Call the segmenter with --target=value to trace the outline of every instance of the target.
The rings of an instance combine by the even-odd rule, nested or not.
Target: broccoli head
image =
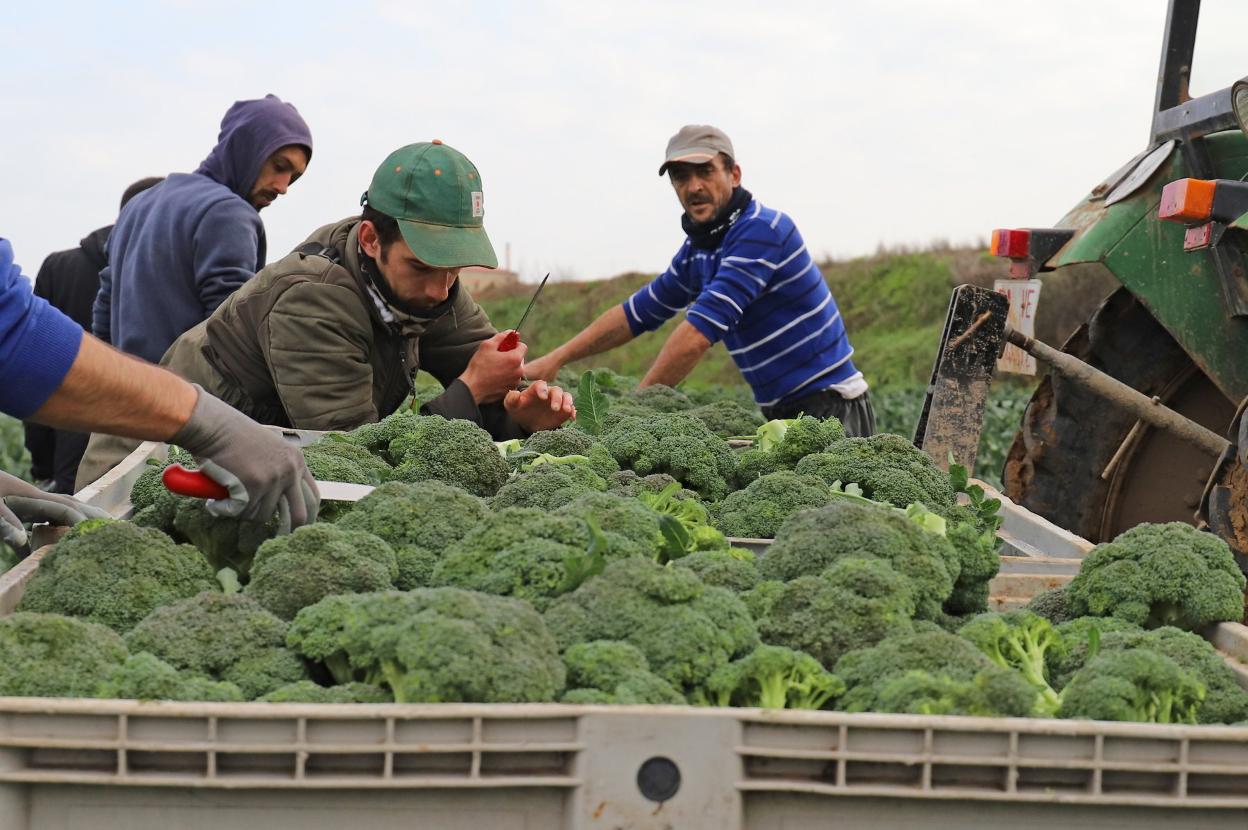
[[[552,515],[575,517],[585,520],[594,520],[606,539],[606,555],[613,558],[636,556],[654,558],[665,542],[660,525],[660,514],[641,501],[614,493],[592,491],[554,510]]]
[[[1063,692],[1058,716],[1062,718],[1159,723],[1196,723],[1198,710],[1205,696],[1205,688],[1193,673],[1182,668],[1174,661],[1160,653],[1144,648],[1132,648],[1103,653],[1096,656],[1075,675]]]
[[[769,708],[821,709],[845,690],[845,684],[811,655],[780,646],[761,645],[749,654],[716,670],[706,682],[705,700],[715,705]]]
[[[326,664],[341,683],[356,680],[388,688],[397,703],[482,702],[545,702],[555,700],[564,685],[565,670],[554,641],[542,618],[529,604],[516,599],[445,587],[366,594],[331,596],[299,612],[291,627],[287,643],[306,657]]]
[[[1114,618],[1081,618],[1073,623],[1059,627],[1074,643],[1066,659],[1056,665],[1055,684],[1066,685],[1071,677],[1088,662],[1088,637],[1071,634],[1076,630],[1083,631],[1092,626],[1102,630],[1099,640],[1097,654],[1140,648],[1155,652],[1171,659],[1182,669],[1192,673],[1206,689],[1205,697],[1197,712],[1197,722],[1207,724],[1240,722],[1248,718],[1248,692],[1239,686],[1234,672],[1211,644],[1197,634],[1172,627],[1147,630],[1128,624],[1121,624],[1105,627],[1105,623],[1115,623]]]
[[[1216,622],[1238,621],[1243,617],[1245,577],[1236,564],[1227,544],[1217,537],[1179,522],[1139,525],[1124,532],[1111,542],[1097,545],[1084,560],[1080,570],[1067,588],[1067,599],[1073,615],[1113,616],[1151,628],[1169,625],[1194,631]]]
[[[309,680],[302,680],[281,687],[259,698],[258,702],[279,703],[335,704],[368,703],[393,703],[393,697],[384,687],[356,682],[326,687]]]
[[[1066,595],[1065,585],[1061,587],[1045,590],[1034,596],[1027,606],[1028,610],[1048,620],[1054,625],[1059,625],[1070,621],[1076,618],[1071,612]]]
[[[948,518],[946,536],[958,556],[959,566],[953,590],[944,605],[944,610],[951,615],[962,615],[978,613],[987,610],[991,582],[1000,571],[999,540],[996,535],[995,526],[986,526],[978,520],[970,508],[958,505],[952,508],[947,514]]]
[[[276,517],[266,521],[246,521],[236,518],[215,516],[207,511],[204,500],[175,495],[164,486],[161,476],[165,468],[175,462],[192,469],[198,466],[192,457],[176,447],[171,449],[167,461],[149,464],[132,487],[130,496],[133,509],[132,522],[138,526],[159,529],[176,541],[192,544],[206,557],[214,572],[227,566],[245,578],[256,550],[261,543],[276,534],[278,523]]]
[[[1087,661],[1090,653],[1094,656],[1108,639],[1112,642],[1110,636],[1119,632],[1139,632],[1144,630],[1133,623],[1113,617],[1098,617],[1084,616],[1056,625],[1056,631],[1065,644],[1065,648],[1050,651],[1047,658],[1049,676],[1052,687],[1060,691],[1068,684],[1070,679]]]
[[[805,415],[790,419],[775,419],[758,426],[754,436],[755,445],[738,455],[735,476],[739,488],[760,477],[781,470],[793,470],[804,457],[823,452],[832,444],[847,437],[842,425],[837,418],[822,419]]]
[[[994,664],[969,641],[929,625],[910,633],[891,637],[870,648],[853,651],[839,658],[833,672],[843,679],[849,688],[839,702],[840,707],[850,712],[878,711],[1015,716],[1028,716],[1033,712],[1037,699],[1036,689],[1017,673]]]
[[[287,624],[245,595],[207,592],[157,609],[126,635],[126,643],[134,653],[147,652],[183,672],[236,684],[246,699],[252,699],[284,685],[307,677],[302,661],[285,647]]]
[[[545,614],[548,626],[564,650],[576,643],[598,640],[620,640],[632,644],[646,656],[653,672],[683,691],[700,686],[718,667],[752,650],[758,643],[757,630],[744,603],[729,590],[707,586],[689,569],[664,567],[649,559],[631,558],[609,562],[603,572],[553,602]]]
[[[681,501],[689,500],[701,503],[701,498],[697,493],[681,487],[674,477],[664,473],[658,473],[641,476],[632,470],[625,469],[614,474],[608,478],[608,491],[637,498],[642,493],[660,494],[673,484],[677,486],[672,490],[674,499]]]
[[[486,516],[487,511],[481,499],[457,487],[438,481],[426,481],[418,483],[387,482],[357,502],[351,512],[335,524],[344,529],[371,533],[389,544],[395,552],[399,573],[394,581],[395,587],[406,590],[429,585],[433,570],[447,548],[463,537]]]
[[[127,657],[126,648],[120,636],[109,627],[62,615],[32,612],[19,612],[0,618],[0,696],[79,697],[90,696]]]
[[[556,597],[577,587],[589,573],[583,569],[599,570],[610,553],[608,540],[595,523],[570,515],[551,514],[533,508],[508,508],[489,516],[462,540],[451,547],[435,568],[431,578],[434,585],[455,587],[527,600],[541,612]]]
[[[449,586],[501,596],[511,596],[530,602],[540,613],[555,598],[569,589],[569,565],[584,551],[540,536],[509,543],[484,558],[461,552],[451,552],[436,566],[432,580],[434,585]]]
[[[647,386],[633,389],[625,396],[624,400],[655,412],[668,413],[684,411],[693,408],[693,402],[682,392],[672,387],[661,384],[654,384]]]
[[[782,470],[756,479],[743,489],[730,493],[717,507],[715,524],[726,536],[749,538],[773,538],[784,520],[794,513],[804,509],[818,507],[829,502],[829,486],[818,478],[800,475],[788,470]]]
[[[699,419],[715,434],[724,438],[752,435],[764,420],[756,408],[733,400],[718,400],[697,406],[689,410],[689,414]]]
[[[165,487],[162,477],[163,470],[175,461],[191,469],[198,465],[189,454],[176,447],[169,447],[168,458],[164,461],[148,459],[146,468],[131,487],[130,499],[132,508],[130,520],[138,526],[156,529],[171,535],[176,533],[173,525],[178,505],[186,499],[172,493]]]
[[[951,594],[959,565],[956,552],[944,536],[927,530],[892,509],[838,498],[822,507],[798,512],[783,523],[767,553],[759,562],[760,575],[765,579],[790,580],[802,575],[819,574],[843,558],[878,558],[887,562],[910,583],[917,617],[934,620],[941,612],[942,605]]]
[[[672,566],[693,570],[705,584],[729,589],[737,593],[745,593],[752,590],[760,581],[755,557],[750,551],[740,548],[695,551],[673,561]]]
[[[369,592],[393,587],[398,574],[398,562],[393,549],[384,541],[371,533],[344,528],[333,524],[319,523],[300,527],[290,534],[267,541],[260,547],[254,559],[250,582],[245,589],[245,594],[282,619],[289,620],[302,608],[332,594]]]
[[[1016,716],[1029,713],[1036,691],[1017,674],[1000,669],[981,671],[968,680],[955,680],[948,676],[919,670],[908,671],[891,679],[882,685],[878,693],[878,706],[880,711],[930,715],[958,715],[982,717]]]
[[[306,447],[302,451],[310,471],[315,479],[322,481],[332,481],[372,485],[378,485],[388,480],[392,473],[392,468],[384,460],[338,434],[331,434]]]
[[[762,621],[769,613],[775,602],[779,599],[788,583],[779,580],[761,579],[751,590],[741,593],[741,597],[755,621]]]
[[[1001,613],[991,612],[978,615],[963,626],[958,633],[977,647],[998,666],[1016,671],[1041,694],[1037,709],[1044,715],[1055,715],[1061,700],[1048,679],[1049,651],[1059,654],[1067,648],[1066,643],[1048,620],[1025,609]]]
[[[177,669],[148,652],[129,656],[124,663],[114,668],[95,691],[94,697],[145,700],[197,701],[214,702],[243,702],[244,697],[239,687],[231,683],[215,681],[199,675],[180,673]]]
[[[388,463],[359,445],[352,443],[339,434],[332,434],[302,450],[308,468],[316,480],[350,483],[375,486],[389,479],[393,471]],[[326,500],[321,503],[318,519],[322,521],[335,521],[349,513],[353,507],[352,502]]]
[[[735,469],[735,458],[726,441],[715,435],[699,420],[688,414],[677,413],[657,413],[643,418],[631,417],[619,419],[604,435],[603,441],[618,463],[644,476],[654,473],[666,473],[705,498],[717,500],[727,494],[729,481]]]
[[[41,562],[18,604],[18,610],[59,613],[106,625],[123,634],[155,608],[218,587],[214,570],[200,552],[189,545],[180,545],[158,530],[140,527],[124,521],[85,522],[73,528]]]
[[[177,505],[174,515],[172,535],[193,545],[203,554],[214,571],[229,567],[244,579],[248,576],[256,552],[261,544],[276,535],[279,526],[276,518],[263,522],[216,516],[207,510],[205,501],[201,499],[176,497]]]
[[[420,417],[388,445],[387,455],[398,464],[393,479],[411,482],[437,480],[460,487],[476,495],[485,497],[494,495],[510,476],[510,468],[494,443],[490,433],[471,421],[460,419],[446,419],[436,415]]]
[[[389,454],[389,447],[393,441],[416,429],[423,416],[408,408],[402,408],[376,422],[362,425],[347,433],[345,437],[348,441],[365,449],[392,464],[399,464],[400,459]]]
[[[808,653],[828,666],[834,665],[841,656],[851,651],[872,646],[884,639],[910,631],[914,602],[909,582],[883,560],[848,557],[840,560],[819,575],[802,576],[781,585],[766,599],[766,606],[756,606],[759,634],[764,642]]]
[[[606,491],[607,482],[593,470],[586,458],[583,464],[575,461],[564,463],[561,458],[547,463],[539,463],[512,478],[500,488],[490,501],[491,510],[499,510],[509,507],[520,507],[533,508],[549,511],[566,504],[589,492]],[[575,459],[584,457],[568,456],[562,458]]]
[[[494,552],[510,544],[533,538],[542,538],[580,549],[586,548],[590,540],[590,532],[584,521],[574,516],[556,515],[534,508],[513,507],[487,513],[480,522],[447,549],[446,556],[470,554],[487,559]]]
[[[890,434],[879,434],[868,438],[848,438],[834,443],[825,450],[802,459],[794,469],[799,473],[817,476],[830,485],[837,482],[858,484],[868,498],[901,507],[917,502],[944,516],[955,504],[955,493],[949,475],[939,468],[928,455],[901,436]]]
[[[524,441],[519,456],[523,459],[530,455],[569,456],[584,456],[588,461],[590,467],[606,480],[619,471],[619,465],[606,447],[596,438],[581,430],[568,427],[535,432]]]
[[[562,702],[635,705],[640,704],[683,704],[686,700],[675,687],[650,671],[649,664],[642,652],[627,642],[601,640],[585,643],[578,643],[568,648],[564,655],[568,690],[562,698]]]

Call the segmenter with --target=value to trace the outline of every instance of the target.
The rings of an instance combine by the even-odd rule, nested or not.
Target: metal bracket
[[[950,459],[973,472],[983,424],[984,411],[996,362],[1003,346],[1009,302],[1005,295],[971,285],[962,285],[954,289],[938,353],[915,434],[914,444],[929,454],[940,468],[948,470]]]

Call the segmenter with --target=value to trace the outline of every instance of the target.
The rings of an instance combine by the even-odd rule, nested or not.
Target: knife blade
[[[168,490],[176,494],[195,498],[214,499],[226,499],[229,494],[226,488],[201,471],[188,469],[179,464],[172,464],[162,472],[162,481]],[[322,500],[333,501],[357,501],[372,492],[374,486],[351,483],[330,481],[315,481]]]
[[[520,340],[520,330],[533,308],[550,275],[548,272],[539,284],[515,328],[509,331],[500,345],[498,350],[502,352],[511,351],[518,347]]]

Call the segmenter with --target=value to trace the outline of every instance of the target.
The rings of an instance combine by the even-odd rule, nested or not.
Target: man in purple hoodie
[[[192,174],[170,174],[163,182],[134,198],[121,212],[108,240],[108,264],[100,273],[100,288],[93,307],[92,333],[122,350],[156,363],[179,335],[199,323],[266,263],[265,229],[257,211],[269,205],[302,175],[310,160],[313,147],[309,128],[293,106],[270,94],[261,99],[238,101],[225,114],[216,146]]]

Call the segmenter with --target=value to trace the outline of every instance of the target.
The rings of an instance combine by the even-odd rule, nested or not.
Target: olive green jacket
[[[421,408],[423,412],[476,421],[500,439],[524,435],[496,404],[477,407],[464,383],[457,381],[480,343],[497,332],[483,311],[457,281],[448,300],[419,317],[389,304],[362,269],[357,237],[358,216],[318,229],[307,241],[334,251],[337,261],[325,255],[301,253],[305,246],[268,266],[224,302],[209,318],[181,336],[165,354],[162,363],[260,422],[299,429],[343,430],[378,420],[396,410],[412,391],[412,380],[418,368],[427,371],[446,387],[446,392]]]

